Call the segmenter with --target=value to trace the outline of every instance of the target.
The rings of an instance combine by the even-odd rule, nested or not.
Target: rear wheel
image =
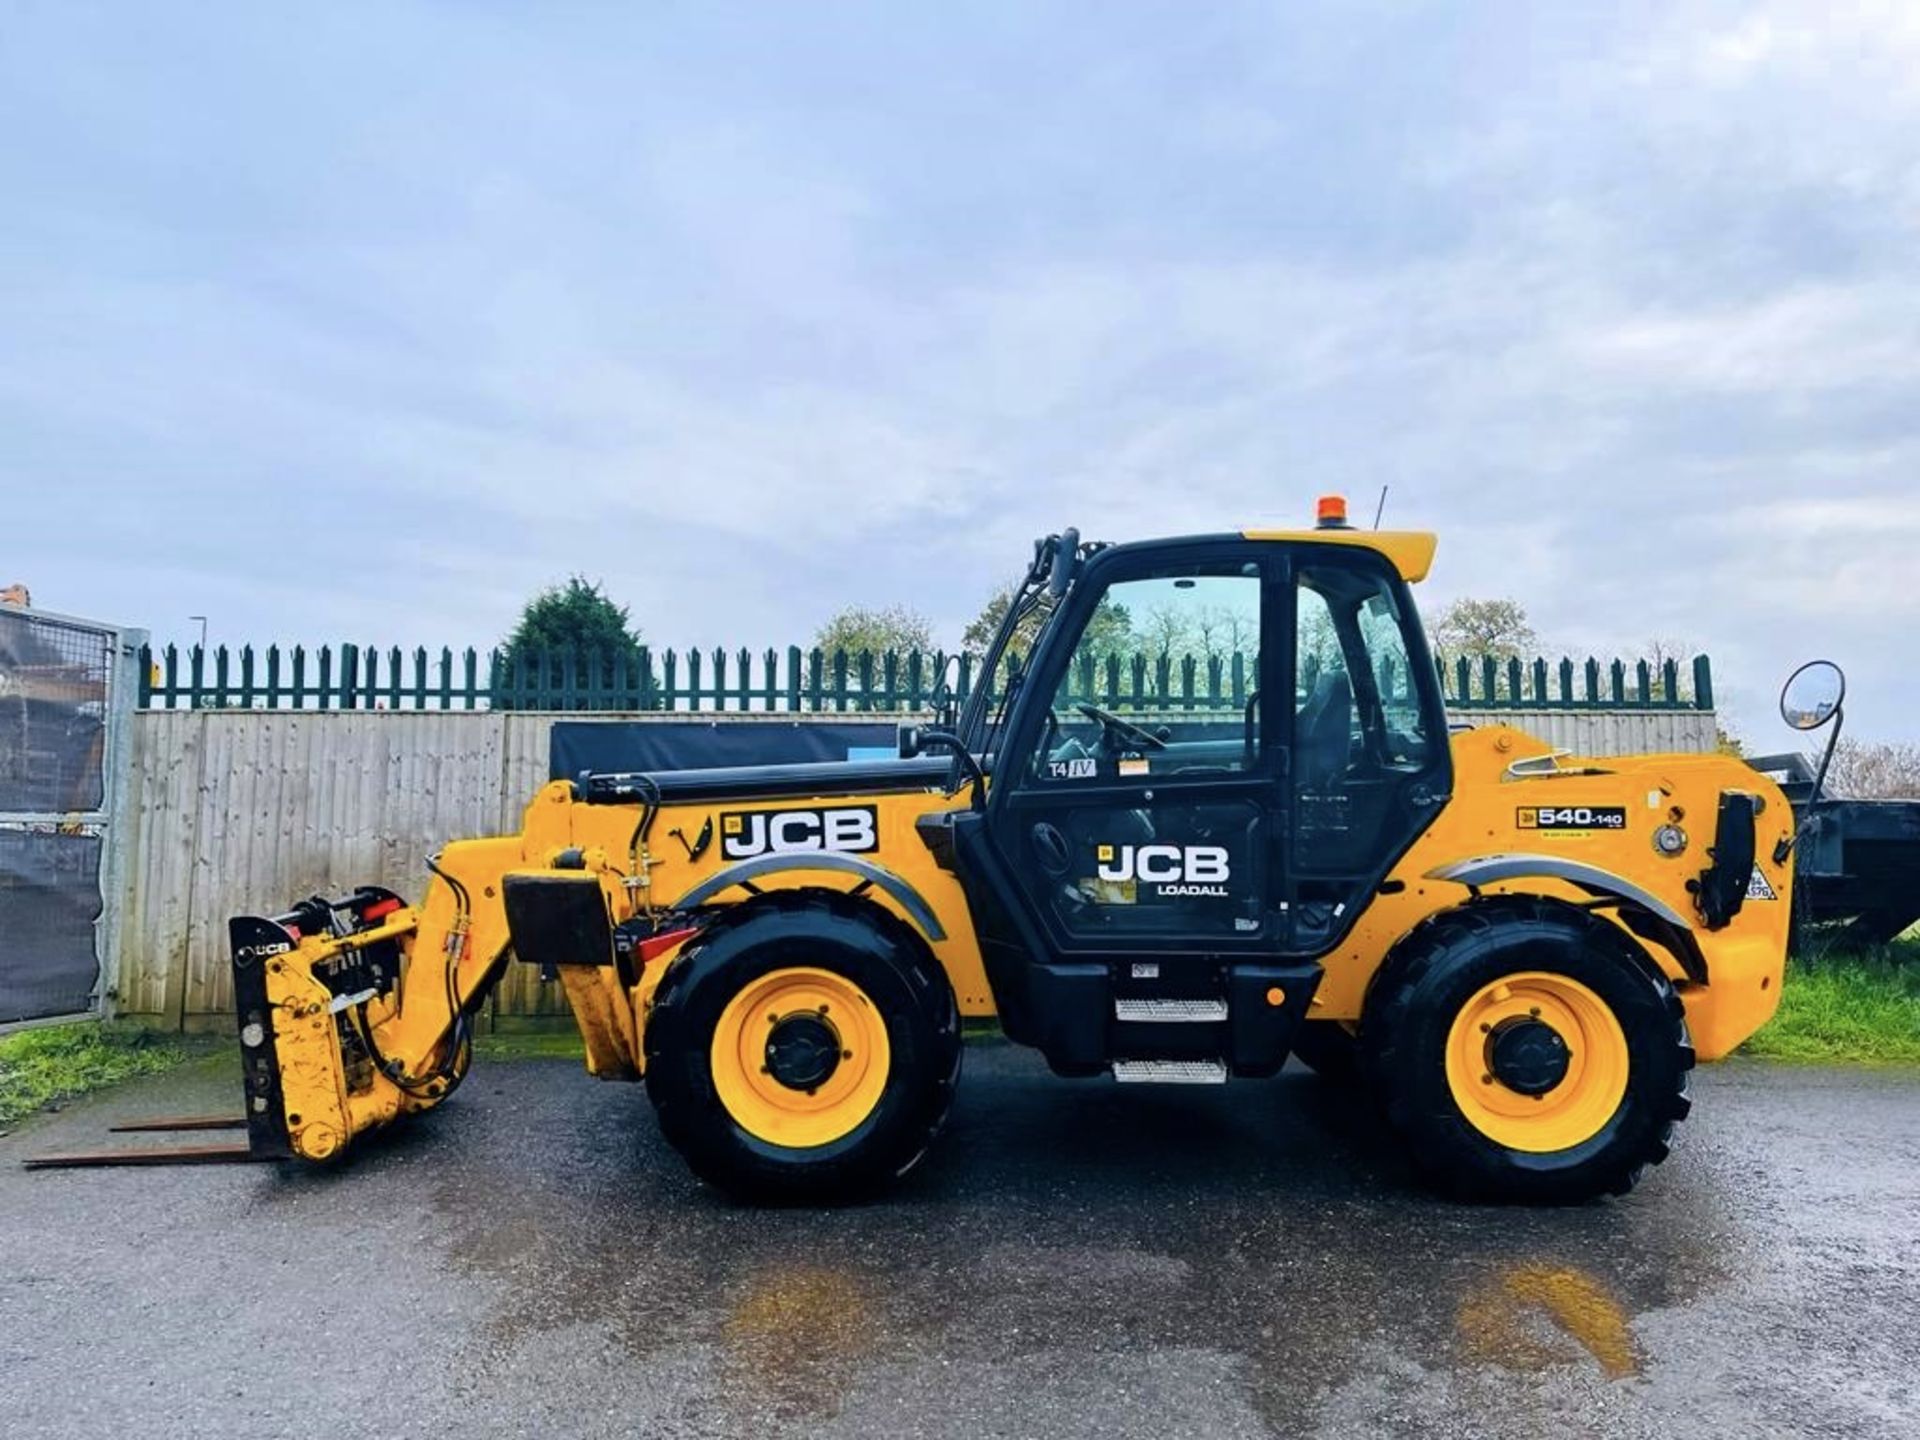
[[[1389,959],[1370,996],[1362,1030],[1363,1062],[1420,1169],[1448,1192],[1474,1199],[1568,1202],[1630,1190],[1647,1167],[1666,1158],[1673,1126],[1688,1113],[1687,1076],[1694,1060],[1679,997],[1645,952],[1609,921],[1560,902],[1516,897],[1482,901],[1436,917],[1414,932]]]
[[[904,925],[823,896],[772,896],[721,922],[675,962],[660,985],[645,1028],[646,1079],[664,1133],[701,1177],[741,1197],[780,1201],[834,1201],[866,1194],[910,1168],[924,1153],[950,1107],[960,1060],[958,1015],[946,976]]]

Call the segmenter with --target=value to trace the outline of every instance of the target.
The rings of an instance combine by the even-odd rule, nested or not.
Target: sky
[[[39,605],[191,640],[204,613],[216,643],[494,644],[532,591],[576,571],[602,580],[659,646],[801,644],[841,604],[910,603],[951,640],[1041,534],[1070,524],[1106,540],[1306,522],[1320,492],[1344,491],[1367,519],[1386,485],[1388,524],[1441,532],[1426,609],[1460,594],[1519,598],[1556,654],[1636,652],[1653,638],[1711,653],[1724,710],[1752,748],[1788,748],[1773,695],[1799,660],[1830,655],[1850,672],[1850,734],[1920,739],[1920,5],[1833,4],[772,4],[151,5],[0,1],[0,582],[25,580]]]

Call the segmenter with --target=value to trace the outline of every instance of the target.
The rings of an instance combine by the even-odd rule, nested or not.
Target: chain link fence
[[[117,628],[0,605],[0,1025],[96,1011],[101,993],[101,928],[116,782],[124,773],[125,718],[132,701],[130,652]]]

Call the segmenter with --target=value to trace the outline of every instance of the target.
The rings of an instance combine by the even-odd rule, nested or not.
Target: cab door
[[[1277,547],[1229,539],[1154,546],[1131,555],[1125,547],[1094,557],[1038,655],[995,763],[988,820],[993,846],[1007,867],[1020,904],[1055,956],[1116,960],[1146,951],[1172,956],[1272,949],[1280,938],[1284,876],[1286,727],[1272,735],[1265,695],[1279,693],[1285,649],[1267,641],[1286,632],[1285,561]]]
[[[1304,546],[1295,554],[1291,698],[1292,758],[1289,780],[1291,830],[1285,899],[1289,950],[1318,955],[1340,942],[1392,868],[1438,813],[1451,791],[1451,758],[1446,719],[1435,670],[1407,585],[1384,556],[1364,547]]]

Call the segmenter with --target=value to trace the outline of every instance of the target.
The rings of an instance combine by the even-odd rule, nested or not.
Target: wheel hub
[[[842,1056],[840,1038],[827,1019],[815,1011],[802,1011],[779,1017],[770,1028],[765,1047],[766,1072],[780,1084],[792,1090],[811,1092],[830,1079],[839,1066]]]
[[[1497,1024],[1486,1037],[1486,1062],[1489,1073],[1508,1088],[1522,1095],[1543,1096],[1558,1087],[1568,1074],[1572,1056],[1565,1040],[1551,1025],[1533,1017],[1512,1017]]]

